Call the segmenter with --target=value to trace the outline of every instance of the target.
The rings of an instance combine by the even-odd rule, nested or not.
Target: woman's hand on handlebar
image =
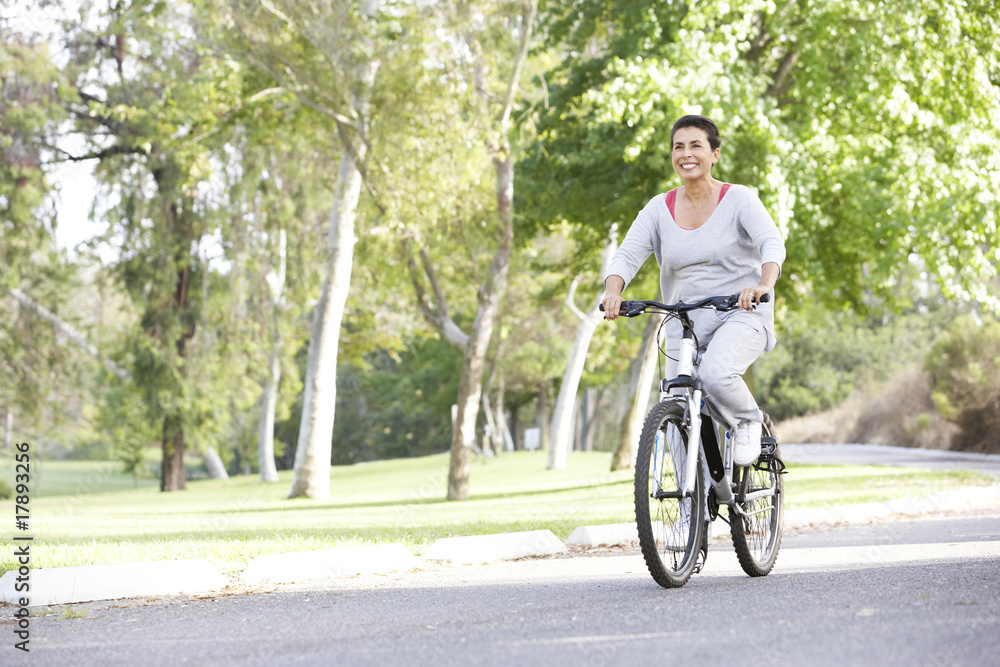
[[[618,294],[619,295],[610,294],[606,292],[603,298],[602,303],[606,320],[614,320],[618,318],[621,310],[621,306],[624,301],[622,295]]]
[[[622,293],[626,284],[622,277],[615,275],[609,275],[605,281],[605,293],[602,300],[606,320],[614,320],[619,317],[621,308],[623,301]]]
[[[764,285],[757,285],[757,286],[745,288],[740,292],[737,303],[740,310],[752,311],[760,301],[761,297],[770,293],[772,288]]]

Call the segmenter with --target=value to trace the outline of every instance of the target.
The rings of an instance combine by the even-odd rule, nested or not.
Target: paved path
[[[965,469],[979,471],[1000,478],[1000,455],[948,451],[860,444],[827,445],[821,444],[781,444],[782,456],[790,462],[845,465],[851,464],[898,466],[909,466],[940,469]]]
[[[786,536],[775,570],[769,577],[751,579],[743,574],[729,545],[712,548],[706,569],[682,589],[664,590],[653,582],[635,551],[611,550],[602,555],[529,559],[484,566],[440,566],[388,577],[367,576],[310,586],[284,587],[269,593],[209,599],[175,599],[124,608],[90,605],[84,618],[33,618],[31,661],[13,655],[8,622],[0,626],[0,664],[49,666],[270,665],[448,666],[702,664],[737,662],[783,665],[994,665],[1000,644],[1000,513],[994,513],[845,528]]]

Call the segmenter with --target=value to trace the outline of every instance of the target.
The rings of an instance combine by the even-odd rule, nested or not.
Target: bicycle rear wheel
[[[732,540],[741,566],[745,573],[752,577],[765,576],[772,570],[780,548],[783,518],[783,477],[780,464],[775,464],[774,460],[780,461],[780,453],[770,419],[765,413],[762,437],[774,439],[773,452],[769,451],[771,444],[766,445],[756,465],[738,469],[740,476],[747,476],[746,493],[749,499],[739,505],[747,516],[740,517],[730,511]],[[742,477],[737,483],[737,489],[742,487]]]
[[[693,496],[682,497],[688,438],[683,426],[684,405],[676,401],[663,401],[653,407],[645,421],[640,438],[635,471],[635,510],[640,546],[649,571],[655,581],[664,588],[682,587],[694,573],[703,539],[705,503],[699,460],[696,470]]]

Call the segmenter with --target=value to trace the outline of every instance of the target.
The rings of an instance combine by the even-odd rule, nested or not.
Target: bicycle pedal
[[[788,472],[785,465],[781,459],[776,456],[771,455],[766,457],[760,457],[752,466],[757,470],[763,472],[767,472],[775,474],[787,474]]]

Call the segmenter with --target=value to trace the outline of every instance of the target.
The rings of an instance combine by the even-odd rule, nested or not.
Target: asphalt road
[[[974,470],[1000,478],[1000,454],[978,454],[966,452],[860,444],[827,445],[823,444],[782,444],[781,448],[784,461],[792,463],[810,463],[844,465],[850,464],[904,466],[938,469],[961,469]]]
[[[775,570],[767,578],[751,579],[743,574],[728,543],[716,538],[705,570],[680,590],[664,590],[654,583],[634,549],[477,566],[443,566],[392,576],[371,576],[215,599],[167,599],[147,603],[74,605],[88,614],[80,619],[58,614],[30,619],[31,654],[14,651],[13,625],[6,619],[0,622],[0,665],[104,666],[113,665],[371,665],[375,666],[572,665],[776,664],[781,665],[993,665],[1000,650],[1000,513],[944,517],[786,535]]]

